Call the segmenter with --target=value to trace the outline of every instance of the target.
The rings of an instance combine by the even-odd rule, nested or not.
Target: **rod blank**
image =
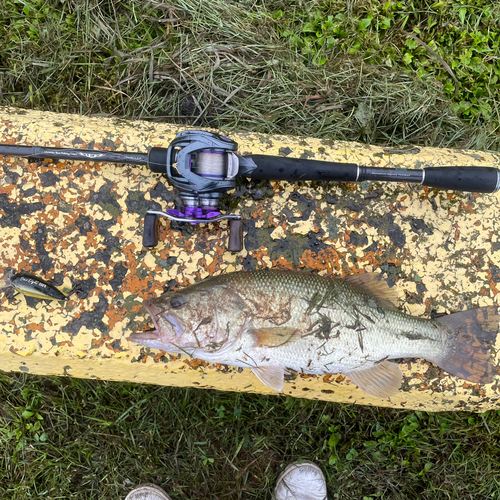
[[[83,161],[91,161],[115,163],[121,163],[141,165],[148,165],[148,153],[135,153],[115,151],[103,151],[79,149],[74,149],[47,147],[31,146],[4,145],[0,145],[0,156],[13,156],[29,158],[40,160],[47,159],[57,159]]]

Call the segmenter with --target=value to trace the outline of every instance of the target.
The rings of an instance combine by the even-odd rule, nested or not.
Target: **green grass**
[[[112,383],[20,374],[0,376],[0,458],[1,462],[0,493],[2,498],[17,500],[33,498],[98,500],[123,498],[135,485],[150,481],[163,486],[174,499],[269,499],[277,476],[286,464],[297,459],[312,459],[321,466],[327,478],[330,499],[407,499],[412,498],[493,500],[500,498],[500,413],[494,410],[482,415],[467,413],[432,413],[371,408],[287,398],[120,383]]]
[[[390,144],[406,143],[499,150],[498,68],[500,20],[499,3],[477,0],[472,2],[411,0],[386,2],[356,1],[279,1],[171,0],[168,4],[155,0],[1,0],[0,5],[0,105],[93,115],[107,115],[271,133],[282,133]],[[500,499],[500,414],[440,413],[387,410],[273,397],[12,374],[0,375],[0,497],[7,499],[120,499],[139,482],[152,481],[165,487],[174,499],[269,499],[277,474],[286,463],[299,458],[315,460],[327,474],[330,499]]]
[[[436,1],[414,0],[376,2],[281,0],[265,1],[173,0],[167,4],[158,1],[60,0],[3,0],[0,5],[0,103],[54,111],[109,115],[273,133],[283,133],[389,144],[408,143],[444,146],[499,149],[498,65],[500,5],[483,0],[462,4],[453,0]]]
[[[355,5],[348,2],[321,2],[311,11],[291,16],[282,10],[276,11],[273,16],[281,21],[281,36],[290,39],[293,45],[315,66],[331,66],[332,56],[345,55],[360,56],[365,64],[384,66],[387,72],[396,69],[411,73],[443,90],[453,102],[452,109],[464,120],[471,123],[495,123],[491,130],[498,127],[499,117],[498,81],[500,76],[498,61],[500,53],[500,39],[498,25],[500,18],[500,4],[482,0],[465,4],[449,1],[424,2],[420,1],[390,1],[384,2],[359,2]]]

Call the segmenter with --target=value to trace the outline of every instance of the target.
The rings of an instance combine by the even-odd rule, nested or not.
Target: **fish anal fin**
[[[277,366],[265,366],[261,367],[250,368],[251,370],[257,377],[262,383],[277,391],[282,392],[284,385],[284,377],[285,371],[283,367]]]
[[[289,327],[271,327],[269,328],[251,329],[249,333],[254,337],[255,341],[254,347],[278,347],[296,339],[300,337],[300,333],[297,329]]]
[[[388,309],[397,309],[399,302],[399,297],[397,289],[395,287],[391,288],[383,278],[381,273],[368,272],[361,274],[351,275],[344,279],[345,281],[352,285],[362,288],[378,298],[384,307]]]
[[[401,371],[397,365],[388,361],[384,361],[366,369],[354,370],[346,373],[350,380],[366,393],[381,398],[388,398],[398,392],[400,388],[402,380],[402,375]]]

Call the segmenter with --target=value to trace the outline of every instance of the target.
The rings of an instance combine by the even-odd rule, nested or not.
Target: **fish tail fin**
[[[500,320],[499,308],[495,306],[490,306],[457,313],[442,317],[435,320],[451,335],[442,356],[431,361],[450,373],[466,380],[477,383],[492,383],[497,372],[490,349],[495,344]]]

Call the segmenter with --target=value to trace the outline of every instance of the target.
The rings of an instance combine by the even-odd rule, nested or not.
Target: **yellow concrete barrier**
[[[455,193],[395,184],[261,183],[255,186],[246,185],[235,212],[245,217],[245,250],[237,255],[226,252],[227,228],[226,222],[176,231],[165,221],[159,246],[150,252],[142,247],[142,217],[152,200],[165,209],[173,191],[162,177],[146,168],[87,162],[30,163],[25,159],[3,157],[0,185],[0,265],[6,269],[29,272],[53,282],[63,291],[81,281],[89,291],[87,298],[72,297],[67,303],[41,301],[20,296],[13,300],[4,295],[0,297],[0,366],[1,370],[238,391],[272,394],[249,370],[210,364],[136,346],[127,340],[132,332],[152,327],[142,305],[143,298],[160,294],[165,286],[186,285],[213,274],[260,267],[294,267],[337,276],[381,269],[399,291],[402,307],[410,314],[423,316],[497,304],[500,284],[499,196]],[[387,401],[368,396],[341,375],[319,377],[296,374],[285,382],[284,394],[298,397],[432,411],[458,409],[482,411],[498,406],[499,385],[478,386],[453,377],[422,359],[400,364],[405,376],[401,392]],[[143,151],[149,146],[166,146],[184,126],[54,114],[3,108],[0,112],[0,143]],[[389,149],[353,143],[231,132],[242,153],[256,153],[354,162],[366,165],[416,167],[447,165],[500,166],[499,155],[473,151],[423,148]]]

